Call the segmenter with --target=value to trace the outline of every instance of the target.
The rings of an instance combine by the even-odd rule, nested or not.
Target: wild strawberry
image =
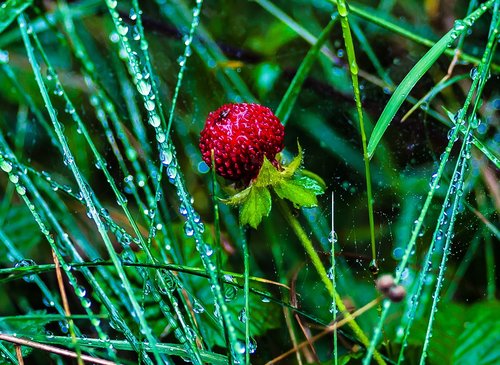
[[[279,120],[269,108],[257,104],[245,103],[233,103],[224,105],[215,111],[210,113],[201,134],[199,146],[204,160],[210,167],[212,163],[211,151],[214,151],[215,170],[221,176],[234,181],[242,180],[246,183],[257,177],[265,157],[274,164],[276,164],[275,155],[284,149],[284,127]]]

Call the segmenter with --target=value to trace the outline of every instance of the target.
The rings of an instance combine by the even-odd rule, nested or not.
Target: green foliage
[[[498,362],[500,358],[500,352],[497,345],[500,334],[500,328],[497,322],[498,312],[500,308],[500,304],[497,300],[492,302],[486,301],[470,305],[451,303],[444,305],[441,310],[437,312],[434,328],[434,339],[429,348],[429,364],[436,364],[493,364]],[[415,325],[415,336],[410,345],[415,346],[422,342],[425,335],[425,328],[420,323]]]
[[[499,235],[496,170],[500,165],[498,153],[498,41],[500,0],[459,2],[437,9],[433,1],[236,1],[141,1],[135,0],[27,1],[7,0],[0,7],[0,334],[30,341],[35,348],[45,344],[116,363],[173,364],[185,360],[195,364],[264,364],[283,354],[281,363],[394,364],[498,364],[497,241]],[[272,162],[265,159],[259,176],[246,187],[215,179],[202,161],[198,148],[199,134],[208,113],[226,102],[257,102],[273,109],[286,127],[285,150]],[[392,274],[396,283],[406,288],[407,297],[399,303],[375,301],[379,295],[374,284],[374,270]],[[22,345],[22,355],[26,364],[68,363],[67,357]],[[363,312],[333,333],[309,342],[330,324],[361,308]],[[0,363],[19,363],[12,341],[0,339]],[[73,326],[67,315],[55,272],[54,255],[59,263]],[[289,153],[298,138],[307,152],[306,162],[299,144],[297,157]],[[219,199],[220,191],[233,191],[227,199]]]
[[[8,0],[3,2],[0,8],[0,34],[13,22],[14,22],[18,15],[20,14],[33,3],[33,0]]]
[[[299,169],[302,163],[303,157],[303,151],[298,143],[298,155],[294,157],[290,163],[278,169],[265,157],[261,168],[257,177],[252,181],[248,187],[226,199],[221,199],[225,204],[240,206],[239,215],[241,225],[249,225],[256,230],[263,218],[269,216],[272,206],[272,201],[271,190],[281,199],[285,199],[293,203],[296,208],[309,208],[318,206],[317,195],[323,194],[325,189],[325,185],[322,179],[318,176],[305,170]]]

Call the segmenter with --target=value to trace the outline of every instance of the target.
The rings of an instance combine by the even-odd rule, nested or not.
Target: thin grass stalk
[[[244,307],[245,313],[244,317],[245,331],[245,364],[250,365],[250,356],[251,352],[250,345],[250,323],[251,317],[249,301],[250,299],[250,288],[249,284],[250,272],[250,266],[249,259],[250,257],[247,240],[245,236],[245,232],[243,227],[241,231],[242,243],[241,241],[242,246],[244,267]]]
[[[358,339],[363,345],[367,347],[370,345],[370,341],[348,311],[341,298],[334,290],[331,280],[328,276],[327,272],[307,235],[304,231],[299,222],[292,214],[286,202],[278,199],[278,204],[286,220],[291,227],[306,251],[317,271],[322,281],[330,294],[334,299],[339,310],[349,322],[348,323]],[[374,355],[376,362],[381,365],[387,364],[377,351]]]
[[[337,240],[335,230],[335,222],[334,218],[335,208],[334,192],[332,190],[331,199],[331,269],[331,277],[333,292],[333,297],[337,297],[336,273],[335,246]],[[338,339],[337,328],[335,328],[333,332],[334,361],[334,365],[338,365]],[[337,308],[336,301],[332,300],[331,308],[332,314],[332,319],[333,323],[337,323]]]
[[[375,229],[373,206],[373,202],[372,185],[370,171],[370,159],[367,150],[367,139],[365,130],[361,98],[359,89],[358,70],[354,46],[350,29],[348,18],[348,10],[347,5],[344,0],[337,0],[337,9],[340,16],[341,26],[348,59],[348,63],[351,76],[352,84],[358,117],[359,126],[361,137],[363,152],[363,156],[365,168],[367,203],[370,231],[370,236],[372,257],[372,261],[370,265],[370,269],[374,275],[378,272],[376,252]]]
[[[29,39],[28,25],[25,17],[22,14],[18,19],[19,26],[31,65],[37,82],[51,119],[58,138],[63,150],[65,162],[71,170],[76,180],[91,215],[97,226],[99,232],[101,236],[117,270],[120,279],[123,283],[124,287],[133,306],[140,324],[145,333],[147,338],[151,345],[157,344],[152,334],[150,328],[147,324],[137,301],[135,298],[132,288],[121,265],[121,262],[114,250],[113,246],[108,236],[105,228],[94,204],[91,197],[91,193],[86,185],[76,164],[72,153],[70,150],[63,132],[52,105],[40,73],[40,68],[35,58],[33,48]],[[160,356],[156,351],[155,358],[158,363],[163,362]]]
[[[428,347],[430,343],[435,316],[437,309],[437,304],[440,299],[440,294],[444,278],[444,273],[447,267],[446,263],[450,252],[454,225],[456,219],[458,204],[461,199],[461,194],[457,193],[463,189],[463,184],[465,171],[468,163],[467,153],[470,157],[470,152],[471,144],[468,138],[465,138],[462,148],[453,176],[449,189],[448,194],[454,196],[453,203],[451,209],[451,214],[448,225],[445,245],[443,250],[442,259],[439,267],[439,271],[436,286],[433,295],[433,300],[429,319],[420,359],[420,365],[424,365],[427,354]],[[443,220],[445,216],[438,218],[439,222]]]
[[[473,99],[474,94],[480,85],[480,77],[476,77],[473,81],[463,106],[456,115],[456,126],[451,135],[448,143],[443,154],[437,171],[432,177],[430,185],[430,189],[428,193],[422,209],[417,220],[404,254],[396,270],[395,283],[398,284],[411,256],[413,250],[417,239],[421,230],[424,220],[440,181],[446,164],[455,141],[457,139],[460,128],[464,122],[467,111]],[[363,365],[369,365],[375,349],[382,333],[382,328],[388,313],[391,306],[391,301],[385,300],[383,304],[383,309],[378,323],[374,330],[374,334],[370,343],[367,354],[363,360]],[[487,46],[485,50],[479,66],[482,74],[488,71],[492,61],[493,52],[491,52],[492,47]],[[489,44],[495,37],[490,37]]]
[[[72,266],[63,258],[52,236],[47,228],[47,225],[42,222],[42,215],[46,217],[56,232],[61,241],[66,243],[66,247],[73,251],[75,259],[82,261],[73,244],[69,242],[68,237],[62,230],[57,219],[53,216],[52,211],[41,197],[36,188],[26,174],[19,173],[19,181],[15,182],[17,192],[26,194],[25,191],[29,191],[33,196],[35,204],[28,203],[28,207],[37,224],[50,245],[52,250],[56,253],[57,257],[68,277],[73,288],[78,288],[77,280],[71,271]],[[94,289],[97,295],[111,313],[118,313],[100,286],[87,269],[82,271],[89,283]],[[101,340],[108,338],[99,326],[99,322],[95,320],[95,316],[85,301],[85,297],[77,295],[80,299],[82,305],[91,320],[91,323]],[[10,163],[18,165],[15,157],[9,149],[2,135],[0,133],[0,158],[2,159],[6,157],[3,151],[4,149],[11,159]],[[117,320],[115,318],[118,328],[122,329],[125,336],[130,340],[132,344],[137,342],[137,341],[121,319]],[[109,351],[110,358],[116,359],[113,351]],[[77,334],[81,334],[78,328],[74,328]],[[52,298],[52,294],[46,294],[48,298]],[[24,170],[17,167],[17,171],[24,171]],[[64,309],[59,306],[60,310],[64,313]],[[41,209],[41,215],[36,209]],[[58,301],[53,300],[54,304]]]
[[[57,76],[44,52],[42,47],[35,36],[36,44],[43,57],[52,76],[58,88],[65,99],[67,106],[72,112],[73,119],[77,122],[78,126],[89,145],[93,153],[96,158],[101,169],[104,173],[108,182],[114,191],[118,203],[121,207],[140,242],[140,246],[146,254],[149,261],[154,263],[154,258],[140,233],[139,228],[127,206],[127,200],[119,191],[107,167],[106,163],[97,150],[91,139],[90,135],[67,95],[63,87],[60,83]],[[170,301],[185,335],[178,340],[184,341],[187,338],[187,343],[190,347],[194,357],[193,360],[197,363],[201,363],[201,359],[199,355],[198,349],[191,336],[188,336],[188,330],[182,314],[178,308],[177,301],[171,294],[167,287],[165,280],[158,272],[150,272],[149,276],[151,277],[152,281],[158,283],[162,292],[166,293]],[[159,302],[161,310],[171,323],[175,323],[174,317],[170,309],[160,300]],[[176,282],[176,278],[171,277],[170,279]],[[156,293],[157,298],[161,298],[160,294]],[[146,272],[140,274],[146,276]]]

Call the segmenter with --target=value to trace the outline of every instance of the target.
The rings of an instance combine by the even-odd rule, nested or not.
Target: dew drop
[[[235,298],[237,294],[237,290],[234,286],[227,284],[224,287],[224,299],[226,302],[230,302],[231,301]]]
[[[106,0],[106,3],[110,9],[115,9],[117,5],[117,0]]]
[[[149,124],[155,128],[158,128],[160,126],[161,122],[161,121],[158,115],[155,114],[151,116],[149,120]]]
[[[36,266],[36,264],[33,260],[29,259],[23,259],[15,264],[15,268],[20,268],[25,267]],[[27,282],[32,282],[35,278],[35,276],[33,275],[28,275],[23,277],[23,279]]]
[[[147,100],[144,104],[146,109],[149,111],[153,111],[155,108],[155,103],[153,101],[149,100]]]
[[[184,233],[187,235],[185,236],[192,237],[194,234],[194,230],[190,222],[185,222],[184,227]]]
[[[158,132],[156,135],[156,139],[159,144],[160,142],[160,144],[165,142],[166,138],[166,137],[165,133],[161,132]]]
[[[200,314],[204,312],[205,310],[201,303],[199,301],[195,300],[193,306],[193,311],[198,314]]]
[[[244,354],[246,351],[244,344],[240,341],[236,341],[236,343],[234,345],[234,351],[239,354]]]
[[[173,181],[177,176],[177,168],[173,165],[172,164],[167,167],[166,172],[169,179]],[[196,223],[196,220],[195,221]]]
[[[129,13],[129,17],[131,20],[135,20],[137,19],[137,15],[134,8],[131,8],[130,12]]]
[[[26,193],[26,189],[25,187],[21,185],[17,185],[16,188],[16,192],[20,195],[25,195]]]
[[[171,153],[170,149],[162,149],[160,152],[160,160],[162,163],[162,164],[167,166],[172,162],[173,156],[172,151]]]
[[[3,159],[0,163],[0,168],[4,171],[8,173],[12,171],[12,165],[8,162],[4,160]]]
[[[151,84],[143,80],[139,80],[137,84],[137,89],[140,94],[146,96],[150,93],[151,89]],[[142,78],[142,75],[141,76]]]
[[[75,289],[75,294],[80,297],[84,297],[86,294],[86,288],[80,285],[78,285]]]
[[[238,318],[242,323],[246,323],[247,320],[247,316],[245,308],[243,308],[239,313]]]

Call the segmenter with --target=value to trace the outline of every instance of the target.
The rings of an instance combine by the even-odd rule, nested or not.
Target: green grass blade
[[[32,5],[33,0],[9,0],[1,5],[0,10],[0,34],[16,19],[16,17],[20,14],[27,8]]]
[[[396,89],[383,111],[376,124],[369,141],[367,150],[369,158],[372,158],[377,147],[386,130],[394,118],[395,115],[415,85],[427,71],[450,45],[464,32],[494,3],[491,0],[485,4],[462,21],[456,21],[455,26],[438,41],[417,63],[407,75]]]

